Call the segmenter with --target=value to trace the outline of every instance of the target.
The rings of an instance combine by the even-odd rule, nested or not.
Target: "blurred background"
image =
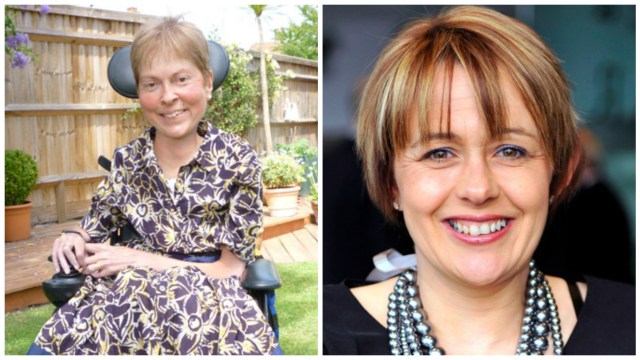
[[[585,189],[595,189],[594,184],[603,185],[596,191],[599,195],[589,195],[579,208],[565,209],[565,215],[559,214],[565,225],[578,227],[580,232],[555,231],[562,236],[568,235],[580,242],[584,236],[590,237],[583,247],[589,247],[593,255],[583,254],[572,243],[555,255],[563,257],[579,256],[606,265],[597,255],[602,248],[607,248],[612,240],[620,244],[611,260],[625,266],[615,275],[597,272],[593,274],[633,282],[635,277],[635,77],[635,53],[636,49],[635,6],[588,5],[584,6],[503,5],[490,7],[531,26],[546,42],[559,58],[570,81],[573,101],[585,127],[592,167],[583,181]],[[323,201],[324,283],[338,282],[343,277],[362,277],[363,271],[352,270],[357,266],[372,268],[371,255],[390,247],[409,249],[406,243],[406,235],[386,225],[371,206],[361,182],[357,160],[353,154],[355,100],[358,89],[387,41],[407,23],[414,19],[438,14],[444,6],[327,6],[323,7],[323,134],[324,154]],[[598,233],[592,227],[601,227]]]

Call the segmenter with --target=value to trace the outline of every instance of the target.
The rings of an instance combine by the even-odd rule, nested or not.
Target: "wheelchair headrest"
[[[109,62],[107,71],[109,81],[114,90],[119,94],[128,98],[138,98],[135,79],[131,65],[130,58],[131,45],[120,49],[114,54]],[[218,88],[225,80],[229,70],[230,64],[229,58],[223,47],[217,43],[212,41],[208,41],[209,63],[214,75],[213,89]]]

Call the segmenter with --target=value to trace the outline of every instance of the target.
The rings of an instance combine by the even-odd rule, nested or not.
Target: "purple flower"
[[[20,41],[17,35],[15,36],[10,36],[5,39],[5,44],[10,48],[14,49],[18,46],[20,45]]]
[[[21,45],[28,45],[29,43],[29,38],[27,34],[21,33],[17,33],[16,35],[10,36],[5,39],[6,45],[10,48],[14,49]]]
[[[40,8],[40,15],[47,15],[50,11],[50,6],[48,5],[42,5]]]
[[[29,58],[26,55],[19,51],[14,51],[12,55],[12,59],[11,66],[14,67],[24,68],[29,62]]]

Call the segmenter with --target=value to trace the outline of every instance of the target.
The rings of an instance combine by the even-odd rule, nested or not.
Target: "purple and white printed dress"
[[[44,325],[37,337],[36,344],[55,354],[270,354],[278,347],[274,333],[255,302],[241,286],[238,276],[215,280],[195,266],[176,267],[160,271],[145,267],[129,266],[115,276],[98,279],[88,276],[78,293]],[[224,245],[245,261],[253,261],[256,236],[262,224],[262,196],[260,163],[254,151],[242,139],[217,129],[203,120],[198,126],[198,133],[205,138],[194,159],[188,164],[180,168],[172,197],[153,151],[154,129],[149,129],[139,138],[115,151],[111,173],[100,185],[92,200],[91,210],[80,223],[94,242],[105,242],[115,227],[126,220],[132,224],[141,236],[140,240],[125,246],[160,254],[176,253],[187,254],[212,252]]]

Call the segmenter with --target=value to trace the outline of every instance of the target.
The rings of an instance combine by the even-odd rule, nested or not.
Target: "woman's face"
[[[428,143],[420,141],[417,117],[411,120],[408,148],[398,152],[394,160],[395,198],[403,213],[405,222],[415,244],[419,268],[468,284],[479,286],[494,284],[509,279],[523,270],[534,252],[542,233],[547,218],[552,170],[532,118],[511,82],[503,81],[502,86],[508,111],[508,122],[506,132],[498,139],[491,139],[479,114],[472,86],[462,68],[455,66],[450,97],[450,136],[447,136],[446,125],[441,130],[439,113],[431,114],[429,139]],[[441,103],[441,96],[436,94],[433,100],[435,104]]]
[[[156,129],[156,136],[165,137],[171,139],[182,139],[189,136],[195,136],[197,129],[197,125],[206,111],[208,99],[212,90],[212,81],[207,81],[197,67],[189,61],[179,57],[157,54],[141,68],[139,77],[138,90],[140,103],[146,118]]]

